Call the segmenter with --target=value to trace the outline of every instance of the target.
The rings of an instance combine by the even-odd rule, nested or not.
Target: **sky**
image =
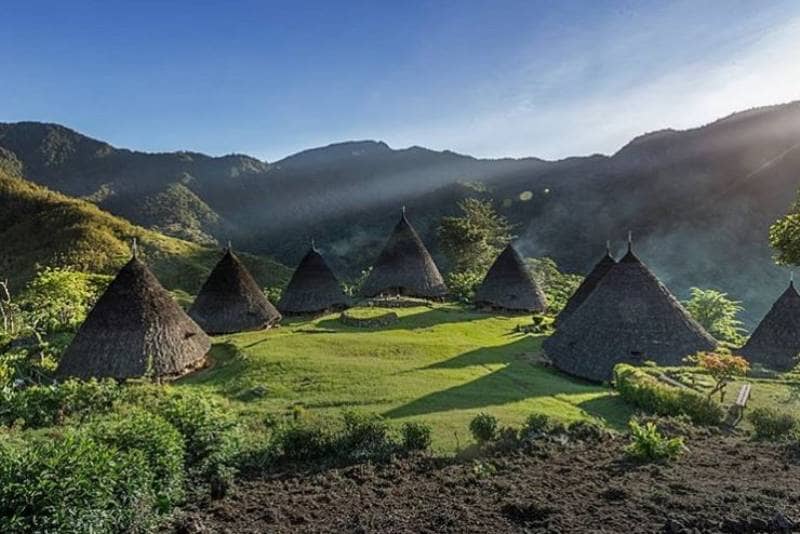
[[[668,127],[682,129],[699,126],[739,110],[800,99],[800,2],[794,0],[612,1],[469,1],[203,1],[0,1],[0,122],[33,120],[59,123],[117,146],[149,151],[193,150],[214,155],[245,153],[271,162],[306,148],[347,140],[376,139],[398,148],[416,145],[492,158],[534,156],[552,159],[595,153],[613,153],[638,134]]]

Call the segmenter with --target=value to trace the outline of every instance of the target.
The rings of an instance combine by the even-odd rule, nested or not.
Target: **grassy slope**
[[[400,322],[386,327],[363,329],[342,326],[333,314],[316,320],[285,321],[281,329],[219,337],[214,352],[216,366],[183,380],[178,386],[196,388],[226,396],[245,419],[256,423],[269,414],[283,413],[298,403],[314,413],[329,414],[347,407],[382,414],[395,421],[424,420],[434,426],[434,448],[445,453],[469,442],[468,421],[482,410],[496,415],[504,424],[519,423],[532,412],[542,412],[568,420],[597,417],[620,429],[631,413],[627,406],[607,388],[575,381],[531,362],[539,350],[541,338],[513,333],[515,326],[530,319],[492,316],[469,311],[455,305],[439,305],[432,309],[423,307],[396,310],[401,316]],[[251,399],[250,390],[257,385],[266,386],[267,396]]]
[[[38,265],[60,265],[73,267],[83,271],[111,274],[130,257],[130,241],[134,236],[140,242],[143,255],[166,287],[195,293],[221,253],[217,250],[169,237],[141,228],[101,210],[92,204],[56,193],[14,176],[13,170],[0,166],[0,278],[8,278],[14,287],[18,287],[33,276]],[[289,272],[287,268],[269,259],[245,255],[244,260],[252,270],[255,277],[265,286],[283,283],[288,279]]]

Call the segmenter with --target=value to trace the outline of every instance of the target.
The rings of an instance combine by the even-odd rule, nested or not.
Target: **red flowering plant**
[[[720,396],[720,402],[724,402],[725,390],[726,386],[737,377],[745,376],[750,368],[749,362],[743,357],[727,353],[717,352],[699,352],[685,360],[697,366],[704,370],[714,381],[714,385],[707,395],[709,400],[718,392]]]

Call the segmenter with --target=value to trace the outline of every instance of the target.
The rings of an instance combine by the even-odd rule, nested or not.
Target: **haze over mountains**
[[[522,253],[532,256],[551,256],[566,270],[583,272],[599,257],[608,238],[620,249],[630,228],[639,253],[682,298],[692,285],[720,288],[745,302],[748,323],[758,319],[786,284],[787,272],[773,265],[767,239],[768,226],[787,210],[800,183],[800,102],[741,112],[698,129],[683,131],[664,130],[636,138],[612,156],[595,155],[548,162],[536,158],[488,160],[416,147],[397,150],[375,141],[348,142],[305,151],[270,164],[244,155],[213,157],[191,152],[149,154],[116,148],[58,125],[26,122],[0,125],[0,146],[16,157],[26,178],[68,195],[80,197],[135,223],[174,236],[203,243],[233,239],[240,249],[274,256],[288,265],[296,264],[313,236],[331,258],[335,267],[352,275],[370,264],[404,204],[412,220],[436,254],[435,228],[441,215],[455,213],[457,201],[468,196],[493,198],[499,211],[517,225]]]

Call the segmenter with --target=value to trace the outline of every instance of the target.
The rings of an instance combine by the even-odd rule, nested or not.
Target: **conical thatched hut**
[[[785,371],[793,368],[798,362],[798,356],[800,352],[800,296],[792,281],[789,286],[777,300],[755,330],[746,345],[738,352],[752,363],[757,363],[776,370]]]
[[[160,284],[151,271],[135,257],[122,268],[93,308],[60,361],[57,372],[61,376],[72,376],[86,379],[92,377],[111,377],[119,380],[142,376],[165,377],[178,376],[202,363],[211,346],[211,341],[203,331],[180,307]]]
[[[269,301],[250,273],[241,263],[229,246],[224,255],[214,268],[198,294],[189,311],[189,315],[209,334],[223,334],[268,328],[280,320],[282,316]]]
[[[616,263],[610,252],[609,248],[607,245],[606,253],[603,257],[594,267],[579,286],[567,302],[564,308],[558,315],[555,322],[556,327],[560,326],[579,307],[594,290],[599,282]]]
[[[546,297],[526,268],[522,259],[510,243],[496,259],[475,294],[475,304],[481,306],[488,306],[512,311],[543,312],[546,308]]]
[[[373,297],[382,294],[401,295],[425,298],[441,298],[447,295],[447,289],[443,279],[431,256],[418,235],[407,219],[404,210],[401,219],[395,227],[387,243],[375,263],[371,272],[362,289],[362,294],[367,297]]]
[[[612,376],[613,368],[617,363],[640,363],[650,360],[662,365],[680,365],[686,356],[705,350],[713,350],[717,343],[690,315],[653,273],[630,251],[606,273],[583,303],[544,344],[545,351],[558,368],[570,374],[595,381],[609,380]]]
[[[323,257],[313,246],[301,261],[294,273],[278,305],[280,312],[286,314],[302,314],[317,313],[335,309],[342,309],[350,306],[350,298],[345,295],[339,282]]]

